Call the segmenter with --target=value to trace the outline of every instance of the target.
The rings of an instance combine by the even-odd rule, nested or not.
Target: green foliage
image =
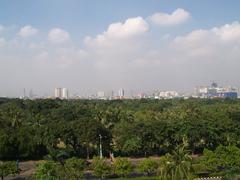
[[[7,176],[10,175],[12,175],[17,174],[18,170],[17,170],[15,162],[1,162],[0,160],[0,176],[2,179]]]
[[[208,172],[206,166],[201,162],[195,162],[197,163],[193,163],[192,167],[193,165],[193,170],[195,174],[200,175],[205,174],[206,175],[210,173]]]
[[[139,151],[141,148],[141,140],[140,142],[139,138],[130,138],[132,139],[127,139],[124,143],[123,147],[122,148],[123,151],[127,153],[126,154],[130,155],[135,153]]]
[[[109,163],[108,165],[107,159],[101,159],[98,157],[94,157],[91,166],[93,170],[94,174],[102,179],[104,179],[107,175],[111,174],[111,167]]]
[[[130,161],[126,158],[116,158],[116,159],[113,165],[114,171],[115,174],[119,176],[127,176],[129,174],[133,171],[133,166]]]
[[[205,150],[202,158],[202,164],[204,164],[209,172],[211,172],[212,175],[219,175],[227,177],[232,176],[239,175],[240,173],[240,149],[235,146],[226,146],[228,147],[223,146],[219,146],[215,151]]]
[[[193,172],[192,164],[192,160],[191,158],[185,149],[184,146],[180,146],[182,147],[179,147],[174,151],[170,154],[168,154],[161,158],[159,170],[158,168],[158,174],[160,175],[160,179],[166,180],[171,179],[177,180],[179,179],[183,179],[190,180],[194,179]]]
[[[75,158],[70,158],[65,161],[64,168],[66,169],[67,175],[68,178],[66,179],[81,179],[83,176],[83,172],[86,167],[86,162],[84,160]]]
[[[145,174],[145,175],[149,175],[157,172],[158,166],[159,166],[157,161],[153,159],[149,158],[148,158],[146,159],[145,159],[139,163],[138,168],[139,172],[141,172]]]
[[[37,166],[36,172],[36,176],[35,174],[37,180],[60,180],[61,176],[59,175],[62,170],[60,164],[57,163],[52,161],[45,161],[41,163]]]
[[[37,166],[37,168],[35,176],[37,180],[71,180],[82,179],[83,177],[83,172],[86,166],[86,164],[84,160],[75,158],[71,158],[64,161],[64,164],[54,161],[45,161],[41,163]]]
[[[49,149],[61,149],[69,153],[69,157],[74,156],[84,158],[90,158],[98,154],[99,148],[99,134],[102,134],[102,140],[103,154],[108,155],[110,151],[119,156],[138,156],[161,155],[171,152],[176,147],[181,144],[186,143],[191,153],[198,154],[202,154],[204,149],[214,150],[220,145],[226,146],[231,145],[240,146],[240,100],[222,99],[191,99],[185,100],[181,99],[167,100],[118,100],[114,101],[86,100],[51,100],[47,99],[31,100],[9,99],[0,99],[0,159],[4,160],[25,159],[41,159],[49,153]]]
[[[63,165],[64,164],[64,160],[67,159],[68,155],[69,156],[67,152],[63,150],[59,149],[49,148],[48,152],[50,153],[45,157],[45,159],[50,160],[57,162],[58,162]]]

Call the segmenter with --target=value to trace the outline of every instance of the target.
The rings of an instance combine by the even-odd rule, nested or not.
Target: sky
[[[42,95],[53,95],[54,87],[65,87],[69,89],[71,94],[85,95],[99,91],[116,91],[121,88],[130,91],[174,90],[182,92],[191,92],[196,85],[207,85],[214,81],[222,85],[231,85],[240,87],[240,31],[240,0],[203,0],[199,1],[179,0],[123,0],[119,1],[109,0],[0,0],[0,96],[23,96],[23,89]]]

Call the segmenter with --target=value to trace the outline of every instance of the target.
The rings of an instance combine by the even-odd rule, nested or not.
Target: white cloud
[[[161,13],[156,13],[149,17],[148,19],[153,23],[157,25],[164,26],[169,26],[176,25],[184,23],[188,20],[191,18],[189,17],[191,17],[189,12],[183,9],[179,8],[178,8],[171,14]]]
[[[53,43],[64,43],[70,40],[70,36],[68,32],[62,29],[58,28],[53,28],[55,29],[51,29],[48,35],[48,40]]]
[[[223,52],[229,53],[232,50],[230,49],[240,45],[240,24],[237,22],[235,22],[231,24],[227,24],[220,27],[216,27],[211,29],[205,30],[201,29],[192,31],[186,35],[177,37],[175,38],[173,43],[171,44],[177,49],[183,51],[187,54],[193,56],[205,55],[205,56],[213,54],[220,54]]]
[[[25,37],[29,37],[37,34],[38,33],[38,29],[35,28],[30,25],[29,25],[22,27],[18,33],[18,35],[25,38]]]
[[[227,24],[219,28],[213,28],[212,31],[223,40],[226,41],[240,41],[240,24],[239,22],[235,22],[231,24]]]
[[[195,30],[184,36],[179,36],[174,39],[173,43],[176,45],[182,46],[182,45],[190,47],[192,47],[206,44],[207,41],[209,44],[210,39],[211,39],[214,37],[210,35],[212,34],[213,35],[211,31],[199,29],[200,30]]]
[[[107,31],[103,33],[105,34],[103,35],[110,37],[118,39],[119,38],[128,38],[130,37],[139,35],[145,33],[149,28],[147,22],[141,17],[138,17],[134,18],[130,18],[125,21],[125,23],[114,23],[109,26]]]
[[[89,44],[94,43],[101,44],[108,43],[107,41],[111,42],[114,41],[129,40],[132,38],[143,34],[149,30],[149,26],[147,22],[141,17],[134,17],[136,18],[131,18],[127,19],[124,23],[119,22],[111,24],[109,26],[107,30],[101,34],[94,38],[89,37],[85,38],[85,43]]]

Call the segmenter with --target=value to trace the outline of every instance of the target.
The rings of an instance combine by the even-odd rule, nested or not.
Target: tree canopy
[[[111,101],[97,100],[55,100],[47,99],[31,100],[9,99],[0,99],[0,159],[5,160],[28,159],[41,159],[48,154],[50,149],[63,150],[68,153],[70,157],[90,158],[99,154],[100,134],[102,138],[103,155],[107,156],[110,152],[118,156],[139,156],[162,155],[172,151],[179,145],[185,143],[191,154],[203,153],[204,149],[214,150],[220,145],[224,146],[233,145],[239,148],[240,144],[240,100],[226,99],[191,99],[185,100],[181,99],[165,100],[115,100]]]

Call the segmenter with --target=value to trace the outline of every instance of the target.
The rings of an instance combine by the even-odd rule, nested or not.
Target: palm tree
[[[67,152],[63,150],[55,149],[50,147],[48,148],[49,154],[45,157],[47,160],[51,160],[57,162],[59,162],[63,167],[64,165],[64,160],[68,158],[69,156]]]
[[[161,160],[159,169],[160,179],[165,180],[192,180],[193,178],[193,176],[192,159],[188,153],[185,149],[185,146],[180,146],[178,147],[177,147],[175,151],[174,151],[170,154],[165,155]]]

